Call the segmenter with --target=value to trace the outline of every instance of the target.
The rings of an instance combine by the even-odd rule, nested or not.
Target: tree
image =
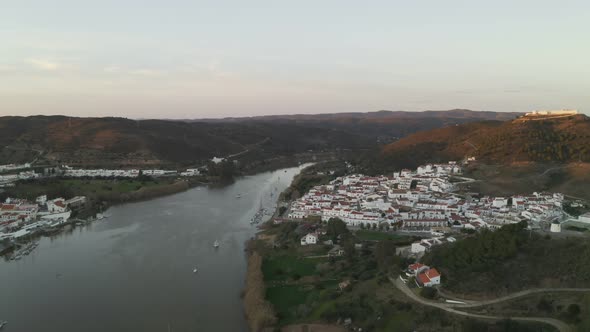
[[[581,310],[579,305],[577,304],[570,304],[567,309],[568,314],[572,317],[576,317],[580,314]]]
[[[287,211],[287,207],[283,206],[282,205],[279,209],[279,216],[281,216]]]
[[[430,299],[434,299],[437,295],[437,291],[435,288],[429,287],[423,287],[420,292],[420,295],[425,298]]]
[[[378,242],[375,249],[375,259],[380,270],[385,271],[389,271],[393,267],[398,267],[400,259],[396,254],[396,247],[394,241],[390,239],[388,239]]]
[[[330,218],[327,225],[327,236],[331,238],[335,242],[339,236],[350,233],[346,225],[341,219],[337,218]]]
[[[353,261],[356,254],[356,251],[353,238],[348,234],[343,234],[342,241],[341,241],[344,251],[345,258],[350,262],[352,262]]]

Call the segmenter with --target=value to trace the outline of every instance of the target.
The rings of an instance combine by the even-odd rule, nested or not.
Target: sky
[[[299,0],[295,1],[101,0],[3,0],[0,4],[0,115],[65,114],[75,116],[121,116],[133,118],[193,118],[305,113],[362,112],[381,110],[421,111],[460,108],[488,111],[522,111],[571,108],[590,114],[590,1],[509,0],[479,1],[433,0],[397,1]]]

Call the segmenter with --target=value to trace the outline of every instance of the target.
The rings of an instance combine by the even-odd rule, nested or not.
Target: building
[[[440,283],[440,279],[441,275],[435,268],[431,268],[417,275],[416,280],[418,286],[423,287],[430,287],[441,284]]]
[[[525,114],[526,117],[548,116],[566,116],[577,115],[578,111],[577,110],[569,109],[564,109],[560,110],[554,110],[536,111],[530,112]]]
[[[429,269],[429,268],[430,267],[420,263],[413,263],[415,264],[411,264],[408,266],[406,275],[409,277],[413,276],[417,276],[420,273]]]
[[[55,199],[46,201],[48,212],[53,213],[62,213],[66,211],[67,207],[64,199],[62,198],[57,198]]]
[[[301,238],[301,245],[303,246],[308,245],[312,245],[317,243],[318,239],[318,235],[314,233],[310,233]]]
[[[72,198],[65,201],[65,203],[67,206],[72,208],[84,205],[86,202],[86,197],[84,196],[76,196]]]
[[[550,228],[550,232],[556,233],[561,232],[561,225],[558,221],[554,221],[553,223],[552,221]]]
[[[590,223],[590,212],[586,212],[588,213],[583,214],[578,217],[578,221],[584,223]]]

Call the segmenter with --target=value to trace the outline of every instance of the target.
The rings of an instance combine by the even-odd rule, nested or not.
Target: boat
[[[239,199],[240,197],[241,199],[241,194],[237,194],[235,197]]]
[[[196,267],[193,269],[193,273],[197,273],[197,271],[198,271]]]
[[[1,329],[9,322],[6,321],[0,321],[0,329]]]
[[[216,240],[213,245],[215,248],[218,248],[220,245],[219,241]]]

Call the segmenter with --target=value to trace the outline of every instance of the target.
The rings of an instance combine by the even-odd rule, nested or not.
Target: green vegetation
[[[575,217],[579,217],[578,216],[583,214],[588,211],[588,207],[587,209],[582,203],[578,203],[576,207],[572,206],[572,202],[565,202],[563,206],[563,210],[567,213]]]
[[[436,267],[442,271],[444,289],[465,294],[479,294],[484,293],[496,295],[540,286],[567,287],[590,287],[590,252],[590,243],[579,239],[567,238],[551,239],[548,235],[544,237],[527,231],[525,223],[508,225],[496,231],[484,231],[463,240],[433,248],[423,259],[425,263]]]
[[[494,323],[488,323],[481,321],[471,319],[467,319],[461,326],[461,332],[509,332],[513,331],[524,332],[554,332],[557,330],[555,328],[542,324],[538,324],[532,323],[526,324],[507,319]]]
[[[586,227],[582,227],[571,225],[566,225],[565,228],[567,230],[575,231],[580,232],[589,232],[590,230],[590,229]]]
[[[414,242],[419,239],[419,237],[402,235],[390,233],[379,231],[363,230],[359,230],[355,232],[355,236],[360,240],[367,241],[376,241],[391,240],[398,246],[403,246],[408,245]]]
[[[253,241],[251,249],[261,254],[263,260],[261,269],[266,287],[265,300],[272,304],[280,327],[291,324],[320,322],[331,323],[348,318],[352,320],[354,326],[363,328],[364,331],[405,331],[418,330],[441,331],[474,331],[463,328],[478,325],[480,331],[494,331],[505,323],[473,323],[461,317],[448,314],[440,310],[421,306],[408,299],[390,283],[389,277],[394,277],[411,262],[395,255],[397,237],[373,241],[364,241],[362,247],[355,247],[354,243],[359,244],[357,235],[351,234],[347,228],[342,226],[342,221],[334,218],[324,226],[328,234],[323,239],[334,238],[346,249],[349,243],[352,247],[348,253],[341,257],[305,258],[328,250],[325,245],[299,246],[299,238],[307,231],[308,227],[317,227],[315,223],[303,224],[286,222],[278,225],[268,225],[257,240]],[[525,325],[508,321],[509,326],[526,331],[528,327],[534,326],[536,331],[553,331],[537,325]]]
[[[140,189],[171,184],[174,180],[166,180],[160,179],[156,180],[150,179],[141,181],[134,179],[57,179],[53,178],[40,180],[21,182],[16,186],[7,189],[5,195],[26,198],[33,201],[39,195],[46,194],[51,197],[61,196],[62,197],[70,197],[78,195],[93,196],[99,199],[106,200],[110,197],[114,197],[120,194],[133,192]]]
[[[492,305],[470,309],[467,311],[478,314],[513,316],[524,316],[549,317],[561,320],[576,327],[577,331],[587,331],[590,327],[590,293],[574,292],[550,292],[541,294],[535,294],[509,301],[497,303]]]
[[[309,276],[314,274],[315,272],[316,265],[325,259],[303,258],[299,258],[295,256],[287,255],[277,255],[265,259],[262,266],[262,270],[266,281],[277,281],[289,279],[294,279],[296,280],[304,276]]]

